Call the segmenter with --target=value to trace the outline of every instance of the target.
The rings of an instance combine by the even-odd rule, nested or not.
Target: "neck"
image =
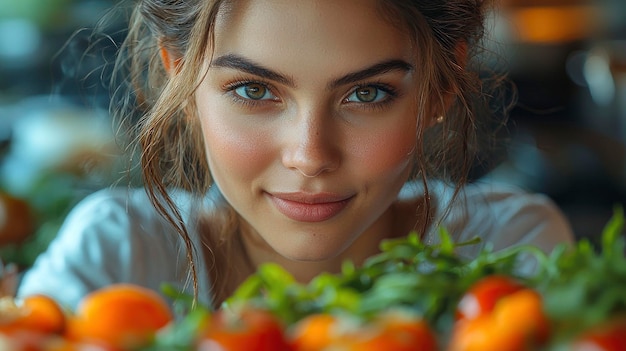
[[[273,250],[244,222],[239,225],[227,226],[216,224],[223,222],[213,217],[212,225],[206,224],[206,234],[212,237],[211,233],[230,232],[236,237],[227,247],[220,247],[216,246],[217,239],[209,240],[211,244],[206,246],[207,266],[217,268],[210,270],[210,279],[216,289],[213,293],[216,308],[223,299],[231,295],[244,280],[255,272],[260,265],[266,262],[274,262],[279,264],[291,273],[298,282],[306,283],[322,272],[339,273],[343,262],[349,259],[357,265],[361,265],[366,259],[379,252],[380,241],[384,239],[406,235],[412,230],[416,229],[420,232],[430,224],[429,216],[437,209],[433,208],[427,209],[424,205],[424,196],[414,192],[409,196],[405,197],[393,204],[389,211],[384,215],[339,256],[332,259],[321,261],[296,261],[285,258]],[[208,257],[214,257],[216,262],[212,261]]]
[[[380,242],[385,239],[406,235],[411,230],[422,225],[422,221],[425,216],[421,215],[421,199],[419,203],[415,201],[398,203],[393,204],[379,219],[356,239],[351,245],[338,255],[329,259],[317,261],[300,261],[287,258],[275,251],[248,225],[243,225],[242,238],[242,254],[238,257],[247,257],[245,270],[251,275],[259,266],[267,262],[277,263],[286,269],[299,283],[307,283],[321,273],[339,273],[344,262],[349,260],[358,266],[364,263],[366,259],[380,252]]]

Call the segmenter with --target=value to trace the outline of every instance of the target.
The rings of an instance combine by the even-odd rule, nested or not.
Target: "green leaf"
[[[194,350],[195,341],[201,331],[205,326],[206,321],[210,318],[211,312],[205,308],[197,308],[187,314],[185,318],[173,324],[171,324],[158,332],[151,346],[145,349],[145,351],[190,351]]]
[[[263,282],[261,278],[257,275],[252,275],[245,280],[235,291],[224,303],[225,305],[238,304],[254,298],[258,296],[263,286]]]
[[[357,271],[356,267],[352,261],[351,260],[347,260],[342,263],[341,272],[342,275],[348,278],[354,277]]]
[[[199,306],[195,297],[191,294],[183,292],[182,289],[177,288],[173,283],[163,282],[160,289],[162,293],[172,301],[174,311],[173,311],[176,318],[182,318],[191,311],[197,308],[204,308],[204,306]]]
[[[612,248],[616,242],[618,237],[623,233],[624,225],[624,214],[622,206],[615,206],[613,216],[605,226],[602,233],[602,249],[604,253],[612,252]]]
[[[265,263],[259,267],[257,274],[266,285],[272,287],[279,287],[283,288],[295,283],[295,279],[286,269],[279,265],[275,263]]]
[[[452,254],[454,252],[455,248],[455,244],[449,232],[443,226],[439,226],[439,234],[441,242],[440,247],[441,248],[441,252],[448,254]]]

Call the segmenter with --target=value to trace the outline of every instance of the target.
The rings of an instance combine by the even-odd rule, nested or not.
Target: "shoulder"
[[[66,218],[60,233],[68,235],[82,233],[83,237],[90,232],[99,239],[113,241],[117,239],[140,241],[149,246],[163,243],[172,244],[167,238],[174,237],[175,229],[155,208],[144,188],[123,188],[108,188],[97,191],[86,197],[73,208]],[[194,216],[191,194],[183,191],[174,190],[169,193],[185,224],[189,225],[193,224]]]
[[[89,217],[97,217],[102,214],[110,216],[118,215],[132,217],[137,220],[145,220],[149,221],[158,220],[160,216],[152,204],[144,188],[119,188],[113,187],[99,190],[89,195],[82,200],[73,208],[68,217],[85,215]],[[191,196],[187,193],[182,191],[173,191],[169,194],[174,200],[177,206],[182,207],[182,212],[188,214],[189,206],[185,206]]]
[[[122,248],[127,245],[137,245],[142,244],[153,246],[160,244],[166,236],[162,234],[171,231],[166,222],[158,213],[152,205],[143,189],[137,188],[130,189],[116,188],[106,188],[98,191],[86,197],[75,206],[66,217],[56,239],[57,244],[71,241],[85,245],[93,246],[102,251],[114,250],[114,247]],[[155,241],[151,239],[159,239]]]
[[[143,189],[107,188],[91,194],[78,203],[67,216],[56,237],[45,252],[40,255],[32,268],[27,271],[20,285],[19,293],[24,296],[33,293],[44,293],[52,295],[69,306],[75,305],[85,294],[100,287],[117,282],[133,282],[159,291],[162,282],[182,280],[186,275],[186,263],[184,245],[171,225],[161,217],[151,204]]]
[[[441,183],[435,184],[432,189],[433,196],[437,198],[437,212],[440,225],[445,227],[460,241],[468,240],[475,236],[479,236],[496,250],[519,244],[532,244],[548,252],[560,243],[573,241],[573,236],[571,228],[566,218],[555,203],[550,198],[543,194],[528,192],[512,185],[489,182],[477,182],[468,185],[461,189],[456,197],[452,197],[454,189]]]

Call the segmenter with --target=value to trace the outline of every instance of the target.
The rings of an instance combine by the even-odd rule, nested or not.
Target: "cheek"
[[[412,163],[416,141],[415,126],[406,126],[402,127],[398,127],[379,133],[368,138],[359,140],[353,144],[353,154],[363,161],[362,163],[363,167],[362,171],[371,174],[381,173],[384,176],[402,173],[407,170]]]
[[[221,173],[231,178],[248,178],[258,174],[263,166],[267,163],[271,148],[271,136],[258,129],[251,128],[236,121],[236,116],[231,116],[225,111],[206,111],[201,117],[201,122],[209,165],[215,177],[219,178]]]

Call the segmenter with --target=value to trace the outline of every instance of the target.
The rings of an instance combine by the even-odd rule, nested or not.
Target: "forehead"
[[[354,66],[365,65],[391,58],[398,58],[410,61],[412,52],[409,37],[395,24],[381,14],[378,0],[256,0],[252,1],[233,1],[221,9],[216,22],[214,52],[216,56],[229,53],[240,53],[254,60],[274,60],[279,64],[282,58],[300,60],[302,65],[316,62],[333,60],[337,66],[349,62]]]

